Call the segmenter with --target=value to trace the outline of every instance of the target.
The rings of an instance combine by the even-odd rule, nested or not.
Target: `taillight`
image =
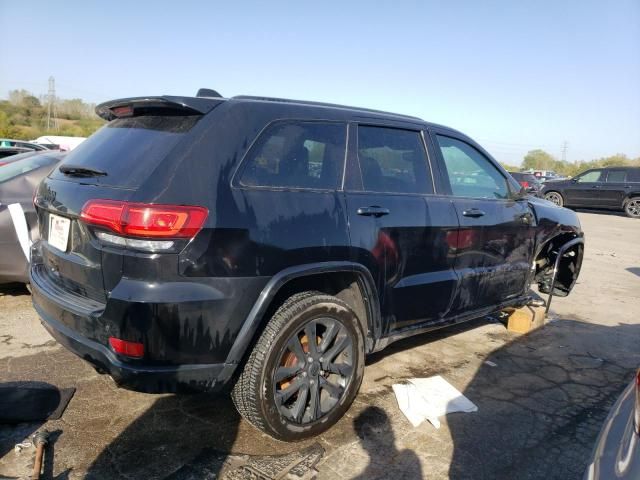
[[[529,182],[524,180],[520,181],[520,184],[523,188],[528,189],[530,186]]]
[[[108,200],[89,200],[84,206],[81,213],[81,219],[88,224],[104,227],[116,233],[132,237],[155,238],[189,239],[194,237],[203,226],[208,214],[208,209],[198,206],[158,205]]]
[[[117,353],[126,356],[134,358],[142,358],[144,354],[144,346],[142,343],[126,341],[115,337],[109,337],[109,343],[113,350]]]

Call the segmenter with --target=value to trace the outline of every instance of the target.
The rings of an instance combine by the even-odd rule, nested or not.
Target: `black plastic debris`
[[[63,413],[75,392],[75,388],[59,389],[52,385],[42,386],[0,385],[0,423],[11,424],[59,419]]]

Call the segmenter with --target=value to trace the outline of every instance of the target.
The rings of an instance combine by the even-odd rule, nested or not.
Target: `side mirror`
[[[521,187],[519,191],[515,193],[514,198],[517,201],[526,199],[530,194],[525,188],[526,187]]]

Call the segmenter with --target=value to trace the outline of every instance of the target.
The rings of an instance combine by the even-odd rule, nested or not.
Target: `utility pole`
[[[48,82],[49,86],[47,98],[47,130],[50,130],[52,128],[57,131],[58,129],[58,123],[56,107],[55,77],[50,76]]]
[[[565,140],[562,145],[561,149],[562,155],[562,161],[565,162],[566,162],[566,156],[568,148],[568,142]]]

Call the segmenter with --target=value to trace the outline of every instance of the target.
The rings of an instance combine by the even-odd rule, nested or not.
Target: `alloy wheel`
[[[635,198],[630,200],[629,200],[626,205],[626,211],[630,217],[640,217],[640,198]]]
[[[289,339],[273,372],[274,398],[278,410],[288,421],[299,424],[308,424],[316,421],[328,413],[339,403],[354,375],[354,341],[349,330],[338,319],[328,318],[316,318],[308,322],[293,335]]]
[[[563,202],[562,198],[558,193],[554,192],[551,192],[545,195],[545,199],[552,202],[553,203],[558,206],[562,206]]]

